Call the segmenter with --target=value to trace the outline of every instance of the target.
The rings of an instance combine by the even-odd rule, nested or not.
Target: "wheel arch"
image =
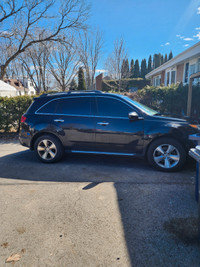
[[[186,151],[187,151],[187,146],[182,138],[178,138],[172,134],[169,133],[161,136],[158,136],[152,139],[145,148],[144,154],[146,159],[147,159],[147,156],[148,150],[152,143],[160,139],[166,138],[170,138],[175,140],[181,144]]]
[[[49,132],[43,131],[45,132],[39,132],[33,136],[33,137],[31,141],[30,148],[32,150],[34,150],[34,147],[36,140],[40,137],[44,135],[48,135],[52,136],[58,140],[61,144],[63,147],[63,144],[60,139],[56,134]]]

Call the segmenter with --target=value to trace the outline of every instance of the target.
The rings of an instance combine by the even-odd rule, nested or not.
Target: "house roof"
[[[28,89],[24,87],[21,81],[16,79],[10,79],[6,78],[5,77],[4,82],[17,89],[17,91],[19,91],[23,92],[28,90]]]
[[[185,61],[196,56],[200,55],[200,42],[197,43],[191,47],[185,50],[181,53],[176,56],[168,61],[157,68],[148,73],[145,77],[147,78],[147,79],[156,74],[157,74],[170,67],[172,67]]]
[[[12,86],[8,84],[1,80],[0,81],[0,89],[1,93],[3,90],[4,92],[11,91],[16,92],[17,90]]]

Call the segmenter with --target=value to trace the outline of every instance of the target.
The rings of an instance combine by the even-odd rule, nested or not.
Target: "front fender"
[[[144,136],[144,154],[146,154],[146,152],[150,144],[156,139],[163,137],[170,137],[175,139],[181,143],[185,148],[186,149],[188,149],[190,145],[189,144],[188,136],[190,133],[188,124],[184,124],[171,122],[166,122],[168,123],[163,123],[155,127],[156,124],[152,123],[147,123],[146,127],[145,125]]]

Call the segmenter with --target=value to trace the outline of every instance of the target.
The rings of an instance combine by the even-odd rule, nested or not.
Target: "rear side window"
[[[91,98],[89,97],[76,97],[74,98],[70,98],[60,99],[58,104],[56,112],[57,114],[70,115],[83,115],[81,116],[87,115],[91,115]]]
[[[97,102],[98,116],[111,117],[123,117],[128,118],[128,115],[133,109],[121,101],[112,98],[98,97],[97,100]]]
[[[58,103],[58,100],[54,100],[49,102],[38,110],[37,113],[50,114],[54,113],[56,112],[56,108]]]

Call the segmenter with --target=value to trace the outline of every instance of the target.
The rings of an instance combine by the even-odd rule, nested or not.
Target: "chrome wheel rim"
[[[50,160],[54,159],[57,153],[56,145],[50,140],[49,139],[45,139],[41,141],[40,141],[37,147],[37,151],[40,157],[45,160]]]
[[[180,160],[180,154],[177,148],[172,145],[168,144],[163,144],[159,146],[154,150],[153,157],[154,160],[157,165],[163,168],[168,169],[175,167],[179,162]]]

